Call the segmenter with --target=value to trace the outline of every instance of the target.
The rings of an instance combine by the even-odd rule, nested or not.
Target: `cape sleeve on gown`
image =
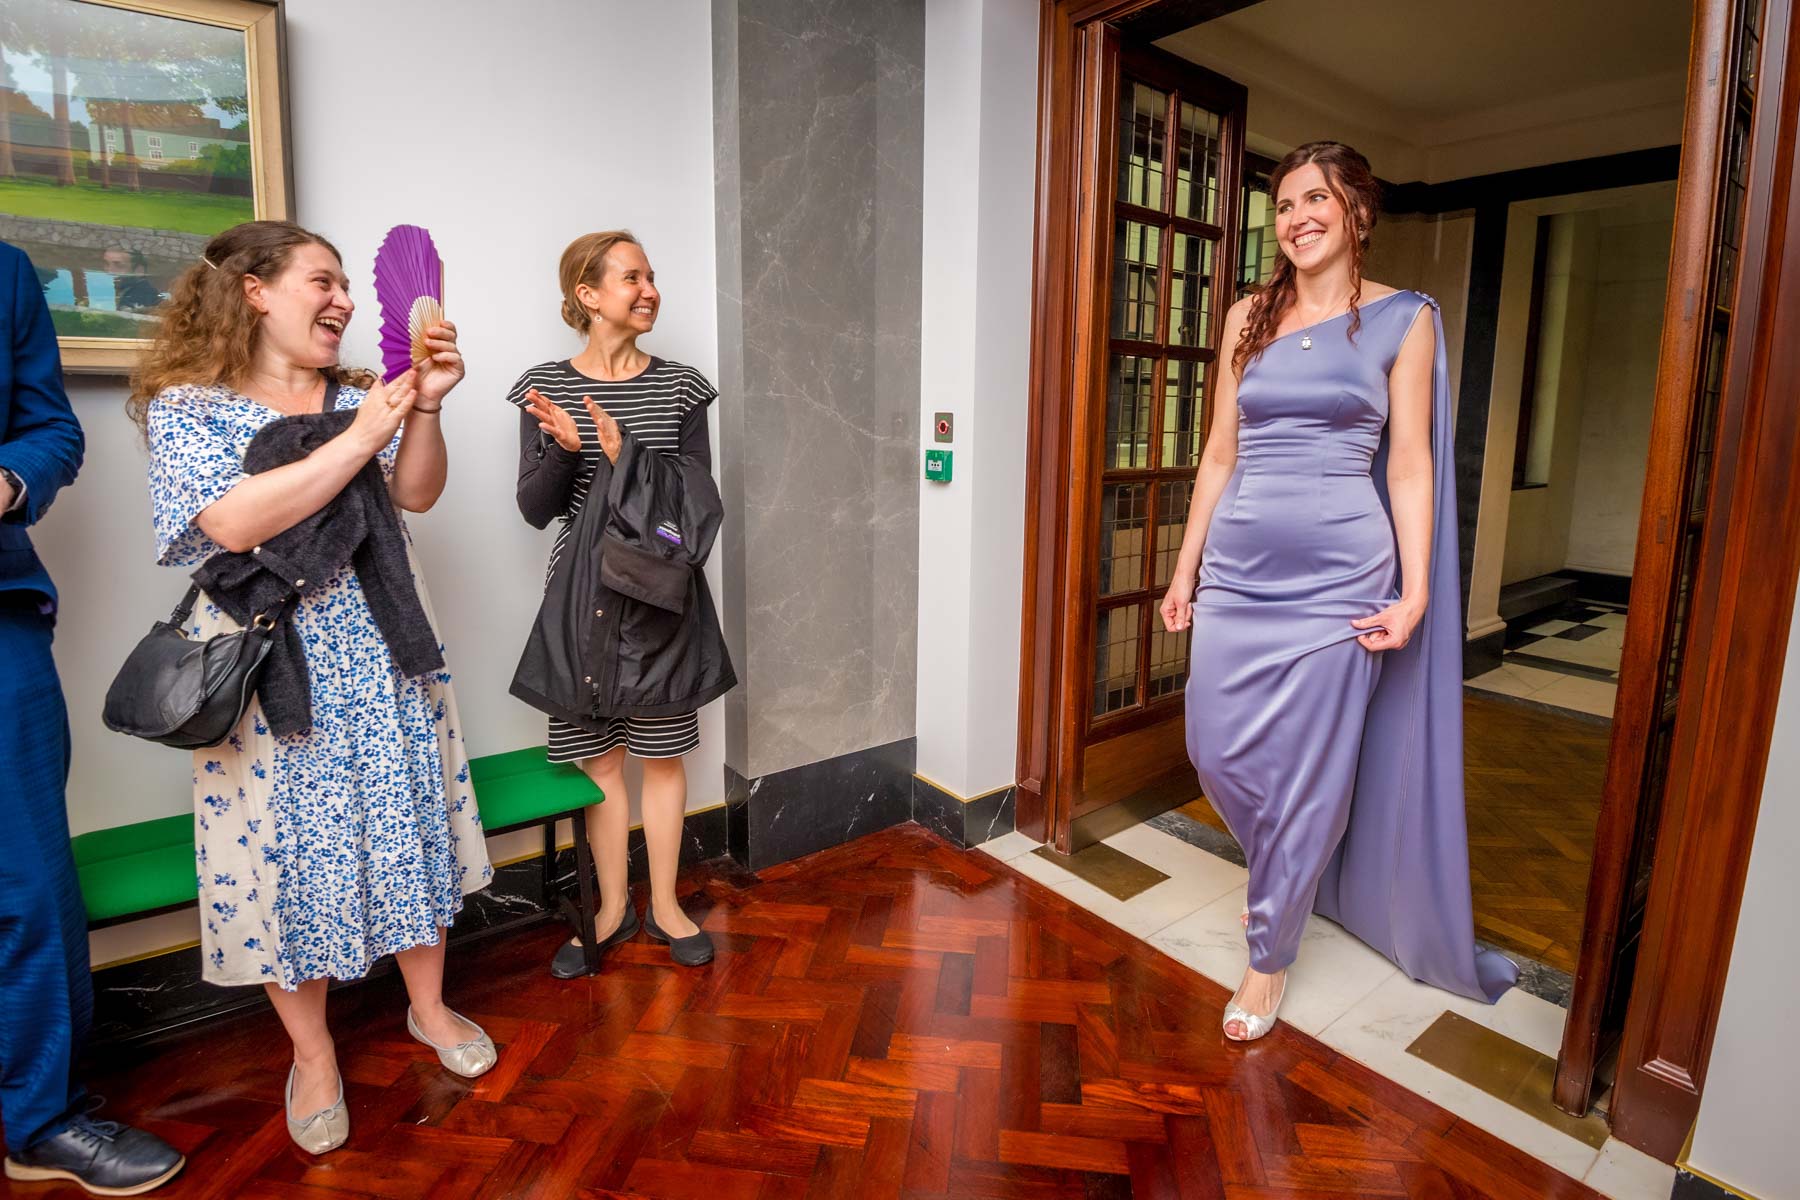
[[[1466,832],[1461,671],[1464,630],[1461,599],[1454,458],[1454,422],[1441,317],[1434,299],[1421,297],[1431,313],[1435,334],[1432,421],[1434,515],[1428,611],[1407,647],[1387,652],[1366,719],[1348,826],[1321,880],[1314,908],[1390,958],[1412,978],[1478,1000],[1493,1002],[1517,981],[1518,966],[1501,954],[1475,948]],[[1388,440],[1385,432],[1370,471],[1383,505],[1392,514],[1387,489]]]

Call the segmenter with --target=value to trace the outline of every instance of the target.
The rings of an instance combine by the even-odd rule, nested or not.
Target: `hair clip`
[[[219,269],[217,265],[204,255],[201,255],[201,261],[207,266],[215,271]]]

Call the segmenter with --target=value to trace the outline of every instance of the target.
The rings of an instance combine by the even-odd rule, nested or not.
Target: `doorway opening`
[[[1065,853],[1146,819],[1222,827],[1183,768],[1180,693],[1187,655],[1149,622],[1185,515],[1184,495],[1207,424],[1225,308],[1273,265],[1268,169],[1299,142],[1331,137],[1361,148],[1389,189],[1365,277],[1435,296],[1443,315],[1456,420],[1472,871],[1479,937],[1535,964],[1538,990],[1571,1009],[1556,1098],[1570,1112],[1589,1108],[1597,1070],[1620,1041],[1652,876],[1664,778],[1670,774],[1715,465],[1730,453],[1719,419],[1744,250],[1765,22],[1787,21],[1758,0],[1562,5],[1532,0],[1446,22],[1428,0],[1382,0],[1350,9],[1318,0],[1122,0],[1114,6],[1057,3],[1043,42],[1039,243],[1018,822]],[[1178,195],[1212,197],[1202,213],[1175,209]]]

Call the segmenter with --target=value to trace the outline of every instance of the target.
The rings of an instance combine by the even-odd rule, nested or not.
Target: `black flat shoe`
[[[654,940],[668,944],[672,959],[679,965],[692,967],[709,963],[714,958],[714,949],[711,939],[703,930],[683,938],[673,938],[657,926],[652,909],[647,909],[643,921],[645,931]]]
[[[67,1129],[5,1159],[4,1174],[9,1179],[22,1182],[70,1180],[92,1194],[106,1196],[135,1196],[161,1186],[180,1171],[186,1158],[161,1139],[145,1131],[110,1121],[99,1121],[79,1115]]]
[[[584,947],[570,940],[558,948],[551,965],[551,973],[556,979],[569,980],[585,976],[588,972]],[[618,929],[599,944],[599,954],[603,957],[613,946],[630,940],[642,927],[635,907],[628,903],[627,911]]]

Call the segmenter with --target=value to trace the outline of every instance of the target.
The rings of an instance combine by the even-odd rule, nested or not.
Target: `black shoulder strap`
[[[328,375],[326,379],[326,387],[321,411],[326,412],[336,411],[337,401],[341,387],[338,380]]]
[[[170,617],[169,624],[176,626],[184,625],[191,615],[193,608],[201,589],[197,583],[191,585],[172,612]]]

